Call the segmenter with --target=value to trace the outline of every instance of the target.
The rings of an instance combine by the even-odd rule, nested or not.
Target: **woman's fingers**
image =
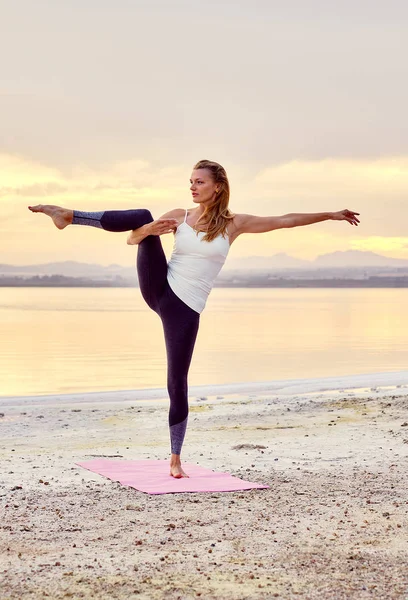
[[[357,227],[359,222],[360,224],[360,220],[355,216],[361,214],[354,211],[352,211],[348,209],[344,209],[343,211],[339,211],[340,219],[342,218],[343,219],[348,221],[351,225],[356,225]]]
[[[173,219],[160,219],[155,222],[159,225],[158,226],[170,228],[177,226],[178,223],[177,220]]]
[[[169,220],[165,220],[167,221],[161,221],[159,222],[159,226],[164,229],[171,229],[176,227],[178,223],[176,222],[178,221]]]
[[[151,232],[155,235],[159,235],[172,232],[177,226],[179,222],[175,219],[159,219],[151,223]]]

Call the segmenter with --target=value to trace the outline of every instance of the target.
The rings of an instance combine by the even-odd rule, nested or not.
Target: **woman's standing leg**
[[[171,450],[170,472],[174,477],[179,478],[187,475],[181,468],[180,456],[188,421],[188,374],[199,326],[199,314],[188,306],[174,294],[167,282],[167,262],[159,236],[148,236],[139,243],[137,259],[137,267],[140,289],[146,302],[161,318],[163,325],[167,357],[167,386],[170,400],[169,419]],[[130,211],[108,211],[101,217],[100,221],[104,229],[115,231],[124,230],[119,228],[126,227],[130,224],[136,225],[131,229],[136,229],[142,225],[154,220],[149,212],[139,209],[135,215]]]
[[[174,465],[179,464],[179,459],[186,431],[188,418],[188,373],[199,327],[200,314],[190,308],[176,296],[168,285],[161,302],[161,317],[163,325],[166,346],[167,360],[167,386],[170,399],[169,422],[172,457]],[[180,466],[176,476],[186,476]]]

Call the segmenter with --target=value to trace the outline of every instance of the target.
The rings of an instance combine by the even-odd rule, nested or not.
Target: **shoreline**
[[[0,509],[3,516],[0,531],[0,585],[5,598],[15,600],[41,597],[134,600],[193,600],[200,596],[208,600],[268,600],[275,597],[286,599],[393,600],[405,598],[408,588],[408,557],[406,551],[408,523],[408,385],[401,372],[392,385],[392,372],[377,378],[384,388],[370,387],[299,392],[300,381],[268,391],[254,385],[248,393],[240,393],[232,386],[229,394],[192,395],[182,463],[191,463],[267,485],[268,489],[218,493],[180,493],[150,496],[81,468],[76,463],[99,457],[124,460],[169,459],[168,399],[119,398],[115,393],[81,395],[74,401],[61,396],[0,403],[1,446]]]
[[[373,373],[366,373],[355,375],[302,379],[293,379],[258,382],[248,382],[212,385],[189,386],[189,398],[211,397],[250,394],[268,394],[274,396],[296,397],[317,394],[330,394],[342,392],[357,393],[361,395],[373,393],[384,394],[393,393],[408,388],[408,371],[404,371]],[[27,405],[41,403],[77,403],[98,401],[107,402],[164,401],[168,400],[167,390],[163,388],[144,388],[131,390],[96,391],[80,393],[36,395],[30,396],[0,396],[0,406],[17,405]]]

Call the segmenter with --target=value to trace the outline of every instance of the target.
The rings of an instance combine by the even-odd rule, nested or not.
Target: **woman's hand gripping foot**
[[[167,233],[175,232],[178,224],[178,220],[171,218],[166,219],[160,219],[153,221],[134,230],[130,233],[127,239],[127,245],[137,245],[142,241],[148,236],[152,235],[156,235],[160,236]]]

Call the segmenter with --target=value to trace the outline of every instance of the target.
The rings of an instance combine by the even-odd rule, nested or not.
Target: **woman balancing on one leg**
[[[140,289],[148,306],[158,314],[163,324],[167,356],[168,370],[167,384],[170,401],[169,421],[171,448],[170,473],[174,478],[188,477],[181,467],[180,456],[188,420],[188,391],[187,378],[199,325],[200,314],[204,308],[215,279],[225,262],[230,246],[238,236],[244,233],[259,233],[311,224],[326,220],[344,220],[355,226],[359,223],[355,212],[348,210],[310,214],[288,214],[281,216],[262,217],[245,214],[232,214],[229,209],[229,183],[224,168],[216,162],[201,160],[194,166],[190,181],[190,188],[196,207],[190,210],[174,209],[155,221],[148,209],[141,209],[114,211],[84,212],[48,205],[29,207],[32,212],[41,212],[51,217],[58,228],[62,229],[71,224],[92,226],[115,232],[131,231],[127,243],[131,245],[138,244],[137,267]],[[172,255],[168,264],[158,236],[172,231],[176,237]]]

